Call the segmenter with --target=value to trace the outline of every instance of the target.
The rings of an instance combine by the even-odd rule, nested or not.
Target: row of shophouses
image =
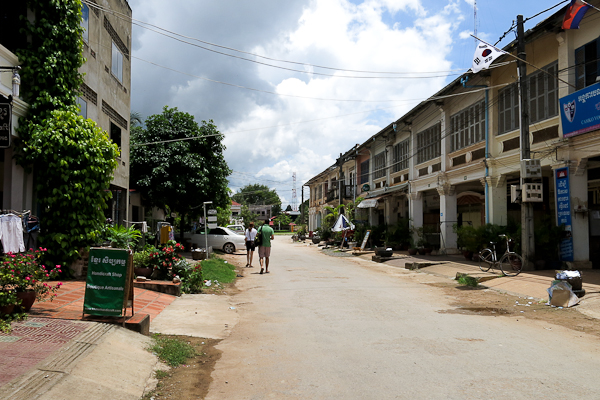
[[[413,227],[428,226],[438,234],[437,247],[448,255],[457,251],[457,237],[452,225],[470,224],[476,227],[487,223],[506,225],[510,219],[521,222],[521,204],[511,197],[511,191],[521,187],[520,112],[517,64],[511,55],[504,55],[495,61],[491,68],[475,74],[469,71],[362,143],[354,145],[331,166],[305,183],[310,189],[309,230],[313,231],[320,227],[328,205],[333,206],[363,198],[356,218],[370,225],[392,225],[402,218],[409,218]],[[525,33],[529,113],[529,142],[534,165],[540,163],[542,174],[532,181],[541,184],[534,208],[534,222],[547,215],[564,224],[571,235],[571,257],[578,268],[600,267],[600,61],[600,12],[590,8],[576,30],[562,30],[565,7]],[[516,41],[503,48],[506,52],[516,56]],[[593,6],[600,7],[600,1],[590,1]]]

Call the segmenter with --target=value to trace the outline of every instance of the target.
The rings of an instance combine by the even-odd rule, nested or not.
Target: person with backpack
[[[271,251],[271,240],[274,240],[274,230],[269,226],[268,221],[264,221],[266,222],[259,228],[258,234],[260,237],[260,242],[258,250],[259,256],[259,262],[261,267],[260,274],[269,273],[269,259]]]

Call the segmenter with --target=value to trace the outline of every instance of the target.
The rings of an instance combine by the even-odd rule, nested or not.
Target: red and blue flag
[[[579,29],[579,25],[584,16],[586,12],[590,7],[585,1],[579,0],[572,0],[567,10],[563,20],[562,29]]]

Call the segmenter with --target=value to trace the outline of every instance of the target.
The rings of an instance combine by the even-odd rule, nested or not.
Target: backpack
[[[262,226],[261,226],[258,231],[254,241],[255,246],[261,246],[262,244]]]

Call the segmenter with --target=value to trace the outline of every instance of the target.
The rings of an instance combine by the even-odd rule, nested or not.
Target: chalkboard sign
[[[367,230],[365,234],[365,236],[361,245],[361,251],[364,251],[364,249],[366,245],[370,235],[371,231],[369,230]]]
[[[131,258],[128,250],[120,249],[98,248],[90,249],[83,313],[86,314],[108,316],[124,316],[124,310],[130,297],[130,292],[132,288]]]

